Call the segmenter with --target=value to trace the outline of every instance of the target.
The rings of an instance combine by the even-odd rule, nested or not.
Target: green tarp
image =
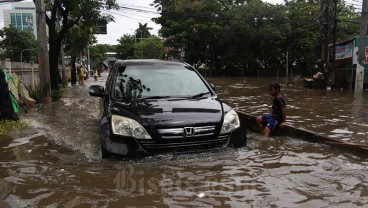
[[[19,112],[19,107],[16,101],[16,98],[13,96],[18,92],[13,92],[10,90],[16,88],[17,90],[17,86],[13,87],[11,86],[15,85],[15,83],[11,81],[11,77],[9,76],[8,75],[6,69],[4,69],[4,71],[5,79],[9,86],[10,97],[12,104],[14,112],[17,113]]]

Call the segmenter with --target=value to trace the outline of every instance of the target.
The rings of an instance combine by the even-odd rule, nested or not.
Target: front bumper
[[[245,144],[246,139],[245,132],[243,128],[235,129],[232,133],[221,135],[215,135],[199,137],[181,138],[165,138],[146,140],[138,140],[134,138],[129,137],[125,137],[118,135],[114,135],[106,132],[102,138],[103,145],[108,152],[115,154],[126,156],[141,156],[157,154],[164,153],[170,153],[174,152],[179,153],[194,152],[222,148],[229,146],[233,146],[236,147],[241,145],[235,145],[236,141],[240,141]]]

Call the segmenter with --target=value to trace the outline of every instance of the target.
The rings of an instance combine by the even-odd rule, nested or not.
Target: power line
[[[24,0],[0,0],[0,4],[6,3],[4,4],[9,3],[20,2]]]
[[[155,11],[153,11],[145,9],[133,8],[134,7],[121,6],[120,8],[122,9],[135,11],[139,12],[150,13],[156,14],[160,14],[159,12]]]
[[[108,13],[117,15],[125,17],[131,19],[142,22],[147,22],[145,23],[150,22],[154,22],[151,20],[142,20],[131,17],[120,13],[115,12],[108,10],[103,10],[103,11]]]
[[[362,5],[363,2],[362,1],[354,0],[349,0],[354,2],[361,3]]]
[[[133,11],[128,11],[124,12],[124,15],[132,15],[141,17],[146,18],[152,18],[152,15],[144,16],[146,13],[142,13]],[[113,10],[113,13],[117,14],[121,14],[122,13],[114,12]]]
[[[155,9],[151,7],[139,6],[135,5],[123,4],[119,4],[120,7],[127,7],[134,8],[134,7],[138,9],[149,10],[154,10],[156,13],[156,10]]]
[[[150,13],[160,15],[165,15],[188,18],[190,17],[194,18],[205,19],[209,19],[213,20],[214,18],[213,16],[205,15],[196,15],[188,13],[174,12],[155,12],[143,9],[140,9],[128,7],[121,7],[121,8],[129,11],[133,11],[141,13]],[[221,17],[216,17],[217,20],[243,20],[240,18],[232,18],[223,16]],[[113,12],[109,10],[104,10],[104,11],[122,16],[136,20],[138,19],[133,18],[117,12]]]
[[[154,12],[146,9],[134,8],[125,6],[121,9],[128,11],[132,11],[138,13],[149,13],[165,15],[181,18],[194,18],[213,21],[213,20],[220,21],[237,21],[246,22],[250,24],[254,24],[261,21],[263,23],[269,22],[276,23],[284,22],[284,19],[278,19],[270,17],[271,18],[261,18],[263,17],[255,18],[250,18],[248,17],[247,19],[240,17],[213,16],[209,15],[200,15],[187,13],[177,12],[161,12],[161,13],[156,11]],[[153,22],[152,20],[146,21],[148,20],[143,20],[137,19],[133,17],[122,14],[118,12],[114,12],[110,10],[104,10],[109,13],[114,14],[135,20],[139,21],[148,22]],[[313,24],[304,26],[300,26],[296,28],[301,30],[305,28],[309,28],[318,26],[318,22]],[[280,7],[276,9],[273,11],[277,11],[281,9]]]

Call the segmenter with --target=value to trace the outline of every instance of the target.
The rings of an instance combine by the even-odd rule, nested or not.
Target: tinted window
[[[189,97],[200,93],[209,92],[208,88],[202,80],[193,69],[187,68],[183,66],[171,65],[142,65],[138,66],[128,66],[124,68],[119,67],[116,76],[114,94],[116,98],[131,99],[155,96]]]

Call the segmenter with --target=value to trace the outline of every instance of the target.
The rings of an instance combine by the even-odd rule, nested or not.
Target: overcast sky
[[[115,22],[112,22],[107,25],[107,35],[97,35],[97,39],[99,44],[117,44],[117,39],[118,39],[125,34],[129,34],[133,35],[135,30],[139,27],[139,23],[143,24],[147,23],[148,27],[153,29],[149,31],[154,35],[157,35],[160,28],[160,26],[151,21],[151,18],[155,17],[159,15],[155,8],[149,5],[154,1],[152,0],[117,0],[118,4],[122,7],[119,11],[111,10],[113,11],[101,11],[114,15],[115,19]],[[10,3],[1,3],[2,0],[0,0],[0,28],[3,28],[3,9],[10,9]],[[263,1],[274,4],[280,4],[284,3],[284,0],[263,0]],[[350,0],[355,4],[359,4],[362,0]],[[32,0],[25,0],[26,2]]]

